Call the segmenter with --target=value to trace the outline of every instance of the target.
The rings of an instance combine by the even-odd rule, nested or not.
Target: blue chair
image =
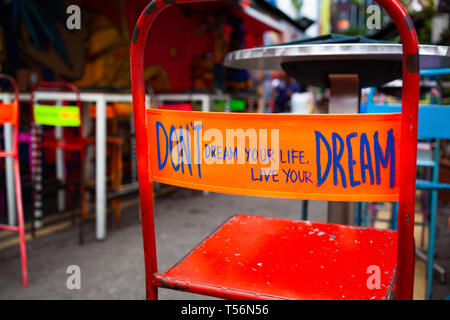
[[[439,171],[439,161],[440,139],[450,139],[450,129],[449,125],[450,115],[450,106],[424,105],[419,105],[418,140],[434,141],[434,156],[430,153],[422,155],[418,151],[418,156],[417,167],[427,167],[432,169],[432,175],[430,180],[417,179],[416,184],[416,190],[426,190],[431,192],[430,216],[428,240],[427,265],[427,290],[426,295],[427,299],[431,298],[433,274],[434,251],[438,194],[438,190],[450,190],[450,184],[438,183]],[[401,112],[401,105],[381,104],[374,104],[373,99],[375,88],[372,88],[369,93],[366,104],[360,106],[360,113],[396,113]],[[358,203],[356,210],[356,225],[367,224],[370,219],[363,212],[367,213],[367,203]],[[450,74],[450,69],[439,69],[435,70],[421,70],[421,76],[437,76]],[[398,206],[396,202],[393,207],[391,226],[393,230],[397,229]]]

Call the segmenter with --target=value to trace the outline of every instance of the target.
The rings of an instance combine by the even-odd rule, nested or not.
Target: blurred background
[[[134,132],[132,115],[129,52],[131,37],[138,17],[147,4],[148,0],[70,0],[0,0],[0,72],[14,77],[19,92],[20,118],[18,130],[20,173],[28,262],[29,285],[25,288],[21,283],[19,238],[15,232],[0,229],[0,299],[80,299],[145,299],[145,280],[139,211]],[[174,6],[163,12],[151,30],[145,55],[145,82],[151,107],[164,109],[226,112],[311,114],[327,112],[330,90],[301,83],[282,71],[252,71],[223,67],[224,57],[231,51],[301,40],[325,41],[342,37],[343,41],[400,41],[395,25],[385,12],[368,10],[375,2],[371,0],[225,0],[212,3]],[[300,219],[302,208],[309,207],[309,220],[332,221],[321,203],[303,201],[239,197],[193,191],[155,184],[156,214],[159,268],[165,271],[228,216],[238,213],[269,215]],[[444,299],[450,295],[450,285],[447,280],[450,267],[450,191],[417,190],[415,299]],[[450,46],[450,2],[445,0],[401,0],[413,19],[420,44]],[[418,168],[418,179],[450,184],[450,144],[447,139],[424,139],[419,146],[419,156],[434,163]],[[422,78],[420,104],[450,107],[450,69],[439,74],[424,74]],[[12,165],[2,159],[0,163],[0,224],[17,225]],[[79,106],[80,122],[68,127],[38,121],[33,109],[38,105]],[[359,104],[395,105],[400,103],[402,83],[397,80],[376,88],[362,88]],[[388,203],[368,203],[359,208],[362,225],[381,228],[391,228],[396,205]],[[81,289],[67,289],[68,266],[79,266],[81,273]],[[40,143],[54,137],[72,142],[73,148],[66,151],[56,145],[44,148]],[[12,100],[11,87],[0,81],[0,101],[6,103]],[[2,150],[8,147],[12,132],[6,125],[0,130]],[[347,208],[345,218],[338,223],[355,224],[355,207]],[[161,299],[198,297],[161,290]],[[427,276],[430,247],[435,248],[432,257],[432,277]],[[59,86],[60,82],[74,84],[69,88]],[[105,113],[98,113],[99,106],[106,106]],[[430,220],[436,227],[430,236]]]

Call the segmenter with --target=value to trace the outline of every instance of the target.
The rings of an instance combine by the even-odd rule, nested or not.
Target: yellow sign
[[[37,124],[53,126],[73,127],[77,127],[81,125],[80,116],[80,109],[76,106],[60,106],[38,105],[34,105],[34,119]]]

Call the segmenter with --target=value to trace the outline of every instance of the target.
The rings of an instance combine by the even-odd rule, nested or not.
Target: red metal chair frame
[[[30,102],[32,110],[34,110],[35,96],[36,91],[39,91],[39,89],[55,89],[58,91],[63,91],[68,90],[73,91],[76,95],[76,106],[82,111],[82,106],[81,99],[79,90],[74,84],[67,82],[51,82],[43,81],[37,85],[32,87],[31,92],[31,97]],[[79,142],[73,146],[74,150],[78,150],[81,145],[85,144],[92,143],[91,139],[87,138],[83,138],[82,131],[83,124],[82,123],[82,118],[80,114],[80,125],[78,128],[78,137],[74,140]],[[64,140],[58,142],[68,144]],[[72,147],[71,145],[68,147]],[[33,116],[34,118],[34,111]]]
[[[398,0],[376,0],[386,10],[396,25],[401,37],[403,48],[403,79],[404,87],[402,100],[401,137],[402,144],[400,158],[401,163],[400,176],[397,266],[396,271],[396,299],[413,299],[414,265],[414,209],[417,143],[417,129],[419,90],[419,65],[418,42],[413,22],[407,12]],[[157,299],[157,286],[153,281],[153,276],[157,271],[157,266],[152,185],[148,173],[149,156],[147,147],[148,142],[145,119],[146,115],[145,102],[144,63],[144,54],[147,36],[152,25],[158,15],[169,7],[175,4],[205,3],[212,0],[201,1],[197,0],[168,0],[160,1],[152,0],[142,13],[138,21],[133,34],[130,54],[131,60],[131,70],[134,116],[137,144],[137,155],[141,208],[146,277],[146,290],[148,299]]]
[[[85,159],[86,147],[94,143],[94,138],[84,138],[82,131],[83,126],[81,110],[82,112],[82,106],[79,89],[74,84],[66,82],[41,82],[32,88],[30,102],[31,110],[34,110],[35,100],[35,92],[41,89],[55,89],[58,91],[63,91],[68,90],[73,91],[76,95],[76,104],[80,111],[80,125],[78,128],[78,137],[62,138],[61,139],[50,137],[42,137],[42,140],[36,139],[38,147],[56,149],[58,148],[66,150],[76,151],[80,152],[80,157],[82,166],[81,171],[80,185],[81,203],[81,208],[79,236],[79,243],[83,244],[84,240],[83,225],[87,215],[86,192],[85,169]],[[34,132],[37,132],[36,128],[37,124],[33,120]],[[34,230],[34,220],[33,222],[33,232]],[[38,164],[38,161],[33,162]]]
[[[13,78],[4,74],[0,74],[0,79],[4,79],[10,82],[14,91],[14,101],[8,105],[10,105],[16,108],[16,114],[12,114],[11,124],[13,125],[13,149],[10,151],[0,151],[0,158],[12,157],[14,165],[14,176],[16,196],[16,201],[18,221],[18,226],[0,225],[0,229],[18,232],[20,239],[21,262],[22,266],[22,275],[23,285],[27,286],[28,282],[27,273],[27,262],[26,251],[25,236],[24,221],[21,188],[20,169],[18,155],[18,139],[19,117],[19,95],[18,88]],[[0,103],[1,107],[6,107],[8,104],[4,103]]]

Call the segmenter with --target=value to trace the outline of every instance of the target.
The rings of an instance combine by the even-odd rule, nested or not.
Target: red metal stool
[[[27,264],[26,251],[25,238],[24,221],[22,200],[20,172],[18,154],[18,139],[19,117],[19,97],[17,85],[12,77],[4,74],[0,74],[0,78],[9,81],[14,91],[14,101],[10,103],[0,103],[0,124],[5,124],[7,123],[13,125],[13,150],[0,151],[0,158],[13,157],[14,175],[14,180],[16,195],[15,193],[18,221],[18,226],[0,225],[0,229],[18,232],[20,239],[20,245],[22,269],[23,286],[27,286],[28,282],[27,277]]]
[[[82,129],[81,104],[80,93],[77,87],[71,83],[63,82],[42,82],[32,88],[30,102],[34,117],[34,132],[38,131],[36,127],[39,125],[48,126],[56,126],[77,128],[78,135],[72,135],[59,138],[52,135],[38,135],[36,144],[38,148],[55,150],[59,149],[80,152],[81,166],[79,184],[80,182],[81,209],[80,218],[79,243],[83,245],[83,225],[88,213],[87,208],[86,196],[85,159],[86,149],[89,145],[93,145],[95,141],[92,137],[83,137]],[[74,92],[76,96],[75,105],[68,106],[64,105],[60,106],[54,105],[40,105],[36,104],[36,91],[49,90],[56,92]],[[33,202],[42,206],[42,187],[40,177],[36,182],[34,196],[36,200]],[[38,158],[34,161],[35,166],[40,166],[40,162]],[[40,172],[40,168],[36,168],[35,171]],[[42,211],[42,207],[34,209]],[[34,231],[34,215],[32,227]]]
[[[406,11],[397,0],[378,0],[396,23],[402,39],[404,55],[404,86],[402,114],[364,115],[283,115],[191,112],[145,109],[144,53],[148,32],[155,19],[162,11],[175,4],[207,2],[198,0],[160,1],[153,0],[139,18],[132,38],[131,51],[131,69],[143,238],[146,274],[146,291],[148,299],[157,299],[157,288],[160,287],[229,299],[381,299],[385,298],[412,299],[414,274],[414,244],[413,240],[419,75],[418,42],[412,22]],[[164,273],[159,273],[157,268],[152,181],[195,189],[252,196],[338,201],[387,201],[392,198],[399,202],[399,219],[398,232],[331,224],[243,215],[234,216],[218,228],[174,266]],[[255,129],[270,131],[270,137],[279,137],[270,144],[275,149],[266,149],[269,164],[277,166],[269,171],[256,152],[256,164],[239,156],[244,150],[231,148],[226,157],[224,149],[218,145],[214,152],[200,139],[209,128],[224,135],[228,130],[244,132]],[[277,152],[285,157],[287,150],[294,150],[299,144],[303,146],[305,161],[302,165],[308,168],[316,164],[306,177],[299,172],[295,176],[296,184],[290,182],[283,175],[294,162],[278,161]],[[360,178],[360,186],[351,186],[340,183],[351,171],[351,179]],[[358,159],[361,166],[361,175],[351,169]],[[297,149],[296,159],[287,157],[298,164],[302,156]],[[370,283],[372,271],[376,277],[378,267],[378,282]],[[250,144],[244,141],[244,149],[250,151]],[[263,134],[254,133],[256,138],[263,139]],[[294,181],[292,173],[289,178]]]

